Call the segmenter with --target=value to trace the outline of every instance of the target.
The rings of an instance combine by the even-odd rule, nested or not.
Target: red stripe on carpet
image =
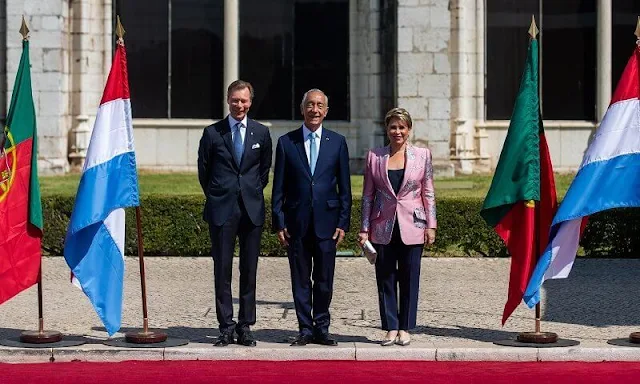
[[[596,363],[574,362],[529,362],[523,363],[501,362],[420,362],[398,361],[296,361],[290,362],[246,361],[127,361],[114,363],[90,363],[86,362],[23,364],[0,364],[1,382],[5,384],[20,383],[88,383],[94,384],[109,383],[210,383],[306,383],[339,383],[343,384],[400,382],[405,383],[502,383],[535,384],[556,383],[578,383],[595,384],[640,382],[640,364],[633,362],[604,362]]]

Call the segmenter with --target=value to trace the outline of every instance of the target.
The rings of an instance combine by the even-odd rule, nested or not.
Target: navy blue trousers
[[[209,225],[209,229],[212,246],[211,252],[214,262],[214,279],[216,312],[220,333],[231,333],[235,330],[240,334],[256,323],[256,279],[262,227],[253,225],[247,213],[241,198],[234,205],[231,216],[222,226]],[[239,267],[240,271],[238,324],[233,319],[233,303],[231,287],[233,258],[237,237],[239,241]]]
[[[409,330],[415,328],[416,323],[421,261],[423,244],[413,245],[406,245],[402,243],[397,222],[389,245],[373,244],[378,254],[375,266],[381,322],[383,330]]]
[[[300,336],[319,336],[328,334],[330,319],[329,307],[332,298],[336,252],[336,240],[330,239],[321,239],[316,237],[313,225],[310,225],[305,235],[301,237],[293,237],[289,239],[288,256],[290,266],[292,282],[292,290],[298,323]]]

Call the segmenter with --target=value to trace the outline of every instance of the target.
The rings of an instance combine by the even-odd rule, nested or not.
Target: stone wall
[[[69,6],[67,0],[6,0],[6,67],[7,89],[5,93],[8,102],[10,98],[17,69],[22,51],[22,39],[18,32],[23,14],[30,30],[30,54],[33,95],[37,118],[39,145],[38,165],[42,173],[62,173],[68,171],[67,150],[67,138],[69,109],[68,96],[69,75],[67,55],[68,49],[68,28]]]
[[[196,171],[199,142],[204,128],[216,121],[209,120],[189,119],[134,119],[133,125],[136,147],[136,160],[139,168],[149,170]],[[352,173],[358,173],[361,166],[361,159],[354,157],[353,153],[357,152],[359,137],[359,127],[356,123],[337,121],[326,121],[324,126],[345,136],[350,153],[350,169]],[[269,127],[273,146],[273,156],[275,159],[275,150],[279,137],[301,126],[302,121],[275,121],[259,121]]]
[[[3,67],[6,62],[6,79],[0,87],[0,101],[3,106],[9,102],[22,48],[18,31],[23,14],[30,30],[30,52],[33,96],[36,110],[39,141],[39,169],[42,174],[64,173],[69,170],[69,159],[77,159],[76,155],[85,151],[110,66],[113,42],[112,35],[112,2],[108,0],[89,0],[79,1],[59,0],[1,0],[0,9],[6,10],[6,22],[3,18],[4,14],[0,12],[0,39],[0,51],[4,51],[1,44],[6,44],[6,59],[0,63],[0,81],[4,80]],[[4,111],[0,108],[0,117],[4,116]],[[74,165],[81,166],[81,160]]]
[[[452,111],[452,149],[451,158],[457,170],[462,173],[470,173],[489,169],[489,157],[486,153],[488,136],[487,131],[477,123],[485,121],[484,91],[484,0],[451,0],[452,35],[450,48],[452,67],[451,99]]]
[[[418,145],[428,146],[431,150],[437,172],[441,174],[453,175],[453,168],[450,161],[451,111],[451,67],[449,50],[451,35],[451,18],[448,0],[398,0],[397,33],[397,90],[398,106],[408,109],[413,119],[413,140]]]
[[[379,40],[380,36],[380,1],[362,0],[352,0],[350,4],[350,70],[351,120],[358,123],[358,139],[354,148],[350,148],[350,157],[355,158],[363,158],[370,148],[382,145],[384,141],[382,123],[383,116],[381,94],[383,71],[381,64],[381,56]],[[353,172],[360,172],[362,167],[356,163]]]
[[[112,2],[108,0],[101,1],[92,0],[72,3],[70,33],[72,43],[70,52],[71,58],[71,79],[70,108],[69,157],[71,166],[75,168],[81,167],[86,153],[92,128],[108,74],[111,66],[112,52],[115,40],[112,36]]]

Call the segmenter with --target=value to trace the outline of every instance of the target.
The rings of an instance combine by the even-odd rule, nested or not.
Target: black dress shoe
[[[327,334],[322,335],[315,336],[313,342],[320,345],[331,346],[337,346],[338,342]]]
[[[313,342],[313,337],[308,335],[300,335],[289,345],[294,346],[304,346],[312,342]]]
[[[230,344],[234,344],[234,338],[232,333],[221,333],[220,335],[214,344],[214,346],[219,347],[225,347],[229,345]]]
[[[256,346],[256,341],[251,331],[249,330],[245,330],[238,334],[237,344],[245,346],[252,347]]]

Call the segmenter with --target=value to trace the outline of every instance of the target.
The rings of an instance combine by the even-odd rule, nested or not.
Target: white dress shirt
[[[235,127],[238,122],[242,124],[239,131],[240,131],[241,137],[241,141],[244,146],[244,142],[246,134],[247,121],[247,117],[246,114],[242,121],[238,121],[235,119],[230,115],[228,116],[230,128],[232,133],[232,143],[235,136]]]
[[[308,162],[310,163],[310,143],[309,134],[313,132],[307,128],[303,123],[302,129],[303,131],[304,146]],[[317,136],[315,139],[317,154],[319,154],[322,134],[322,126],[320,126],[315,132]]]

